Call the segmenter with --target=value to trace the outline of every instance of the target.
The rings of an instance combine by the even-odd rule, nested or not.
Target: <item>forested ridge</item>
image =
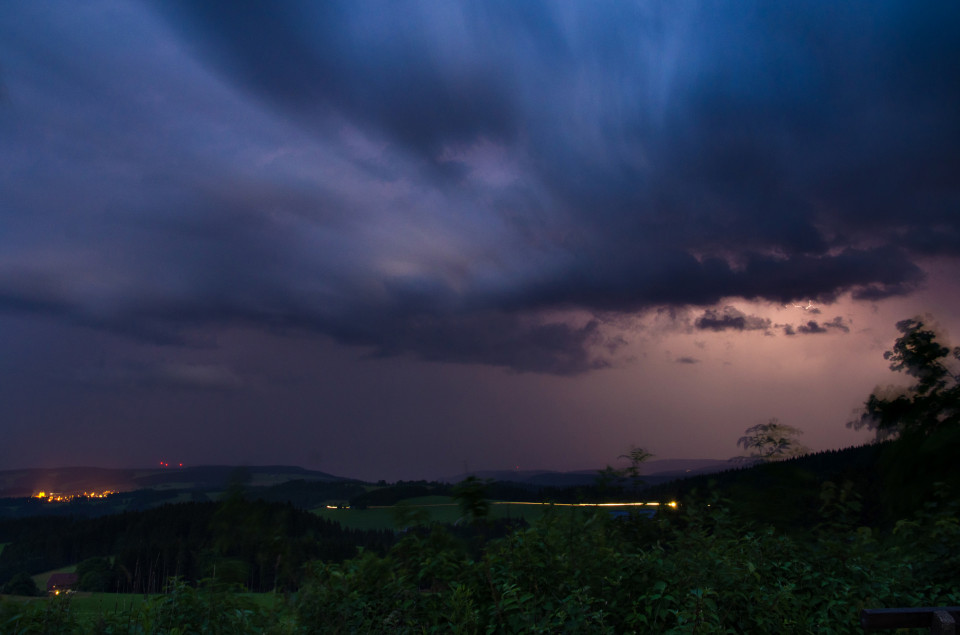
[[[203,502],[172,504],[148,510],[94,518],[39,517],[0,521],[0,542],[9,543],[0,554],[0,580],[6,580],[19,572],[36,573],[61,567],[96,557],[114,557],[114,574],[110,584],[97,590],[128,592],[157,592],[163,588],[167,579],[175,576],[194,581],[215,575],[223,581],[239,583],[253,591],[297,588],[304,563],[314,559],[335,562],[354,556],[358,547],[383,551],[394,541],[392,532],[351,530],[287,504],[239,499],[221,503]]]

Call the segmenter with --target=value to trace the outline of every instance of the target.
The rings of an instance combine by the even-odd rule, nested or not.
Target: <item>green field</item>
[[[38,609],[45,610],[51,606],[60,606],[68,610],[73,620],[85,630],[104,618],[110,621],[118,619],[123,622],[130,622],[125,626],[133,632],[142,627],[145,619],[149,623],[151,616],[156,614],[156,602],[151,610],[147,605],[162,596],[158,595],[77,592],[65,597],[29,597],[0,595],[0,603],[30,604],[32,610]],[[281,607],[284,598],[282,594],[266,593],[230,593],[228,596],[251,604],[244,604],[254,611],[272,611]],[[0,624],[0,632],[7,632]]]
[[[86,592],[78,592],[70,595],[70,610],[80,617],[92,619],[100,615],[135,610],[143,606],[151,596],[139,594],[94,593]]]
[[[444,524],[452,524],[462,517],[461,509],[451,496],[426,496],[406,499],[392,506],[372,506],[366,509],[340,509],[318,508],[312,511],[324,518],[338,522],[344,527],[353,529],[396,530],[405,528],[397,525],[399,519],[418,514],[423,524],[434,522]],[[491,501],[489,517],[493,519],[514,519],[521,518],[532,524],[551,508],[577,509],[593,512],[596,506],[579,506],[573,507],[543,503]],[[635,511],[637,507],[625,506],[606,506],[602,508],[609,511]]]

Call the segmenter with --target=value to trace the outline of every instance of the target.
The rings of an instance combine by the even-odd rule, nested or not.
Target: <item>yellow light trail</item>
[[[490,501],[490,505],[528,505],[551,506],[588,507],[641,507],[648,506],[652,507],[665,506],[676,508],[679,504],[675,501],[671,501],[666,503],[658,502],[621,502],[599,503],[561,503],[518,501]],[[458,506],[458,503],[435,503],[416,505],[411,505],[411,507],[437,507]],[[367,509],[390,509],[395,505],[371,505]]]

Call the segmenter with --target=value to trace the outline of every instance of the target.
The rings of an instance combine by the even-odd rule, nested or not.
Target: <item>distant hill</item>
[[[206,489],[226,487],[239,473],[244,475],[246,485],[254,487],[266,487],[294,480],[329,482],[354,481],[325,473],[292,466],[190,466],[182,467],[136,469],[118,469],[83,467],[25,469],[0,471],[0,498],[29,497],[41,491],[74,494],[83,492],[111,490],[116,491],[129,491],[143,489]]]
[[[583,470],[566,472],[542,470],[481,470],[440,479],[441,482],[458,483],[469,476],[503,482],[509,482],[546,487],[572,487],[592,485],[596,482],[599,470]],[[646,483],[652,485],[696,475],[713,473],[729,469],[734,466],[729,460],[703,459],[664,459],[650,461],[643,464],[641,472]]]
[[[32,496],[41,491],[68,494],[109,490],[124,492],[146,489],[163,490],[206,490],[226,488],[240,469],[245,474],[247,487],[265,488],[293,481],[320,482],[360,482],[356,479],[346,478],[294,466],[236,466],[214,465],[203,466],[111,469],[90,467],[42,468],[0,471],[0,498],[16,498]],[[542,470],[525,471],[505,470],[483,470],[469,473],[480,478],[539,487],[574,487],[593,484],[597,476],[597,470],[585,470],[565,472]],[[643,466],[644,480],[651,485],[666,482],[687,476],[716,472],[731,467],[728,461],[705,459],[652,460]],[[469,474],[462,474],[439,480],[448,483],[460,482]]]

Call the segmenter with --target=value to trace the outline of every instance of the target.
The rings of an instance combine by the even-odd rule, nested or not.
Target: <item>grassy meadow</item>
[[[355,529],[400,531],[413,524],[424,525],[433,523],[454,524],[464,516],[457,502],[451,496],[426,496],[405,499],[391,506],[371,506],[365,509],[320,507],[311,511],[326,519],[340,523],[344,528]],[[490,501],[489,519],[522,519],[531,524],[537,522],[550,507],[568,507],[564,504],[514,501]],[[611,512],[636,513],[636,505],[608,505],[602,507]],[[574,506],[591,513],[596,509],[595,504]]]

